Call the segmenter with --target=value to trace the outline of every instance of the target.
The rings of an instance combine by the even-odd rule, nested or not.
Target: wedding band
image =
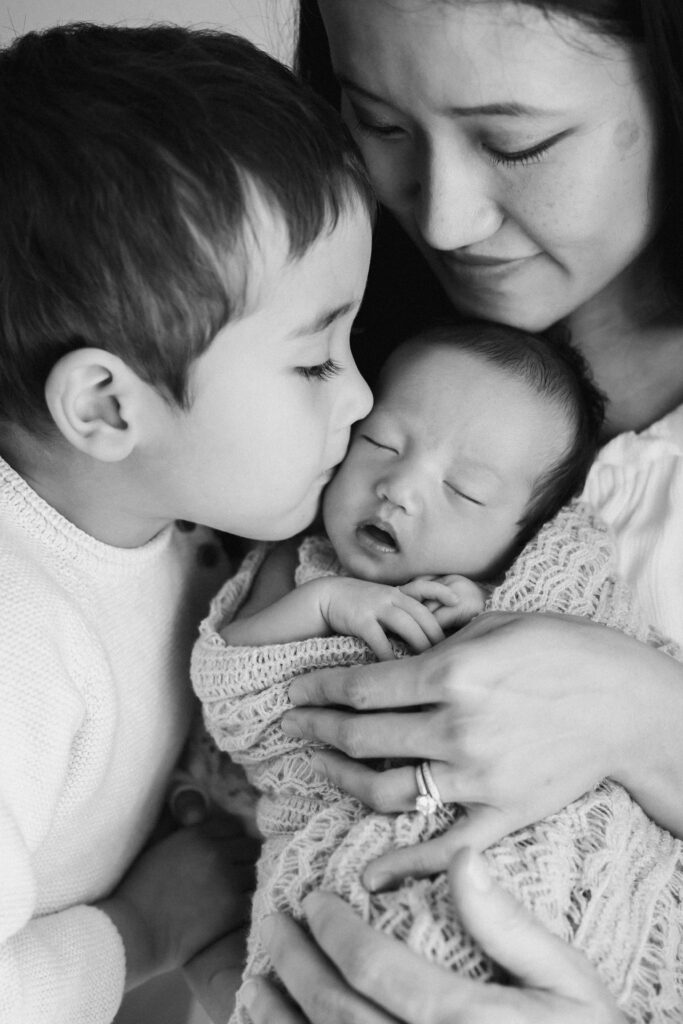
[[[426,816],[432,815],[440,808],[445,806],[433,776],[429,762],[425,761],[415,767],[415,775],[418,792],[415,803],[416,811]]]

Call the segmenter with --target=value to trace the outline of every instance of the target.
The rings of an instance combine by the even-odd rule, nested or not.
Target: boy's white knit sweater
[[[205,604],[226,573],[225,558],[205,531],[169,528],[138,550],[112,548],[81,532],[48,505],[0,459],[0,948],[0,1021],[15,1024],[98,1024],[112,1020],[122,997],[125,973],[124,952],[118,933],[106,915],[89,905],[112,891],[140,849],[157,819],[169,774],[186,735],[190,715],[189,652]]]

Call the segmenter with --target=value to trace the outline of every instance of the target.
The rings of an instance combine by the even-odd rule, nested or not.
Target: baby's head
[[[481,323],[437,326],[400,345],[381,372],[374,409],[355,429],[346,459],[325,492],[323,506],[325,527],[343,567],[353,576],[397,585],[419,575],[457,573],[479,580],[490,580],[504,570],[528,539],[581,489],[597,448],[604,411],[604,400],[591,381],[583,359],[563,342],[552,342],[510,327]]]
[[[0,419],[4,452],[22,429],[32,439],[68,444],[102,463],[121,464],[133,450],[139,456],[137,482],[150,524],[165,517],[194,519],[237,532],[242,524],[230,514],[231,501],[263,535],[296,527],[313,514],[322,484],[321,475],[339,460],[347,442],[349,423],[327,423],[327,407],[290,442],[311,492],[298,518],[261,524],[251,514],[248,501],[263,505],[279,484],[269,473],[269,450],[286,464],[288,434],[249,394],[248,378],[280,373],[272,388],[290,414],[305,409],[329,361],[344,362],[326,340],[335,328],[340,335],[364,286],[373,198],[365,170],[338,117],[283,66],[240,37],[168,26],[130,29],[95,25],[67,25],[22,37],[0,55],[0,209],[2,240],[0,255]],[[249,437],[263,457],[247,470],[230,460],[244,450]],[[223,477],[225,492],[198,500],[211,481]],[[252,351],[246,349],[270,333],[274,354]],[[351,421],[368,410],[366,398],[344,413]],[[286,346],[292,368],[273,365]],[[333,260],[351,268],[341,283]],[[323,451],[327,427],[334,436]]]

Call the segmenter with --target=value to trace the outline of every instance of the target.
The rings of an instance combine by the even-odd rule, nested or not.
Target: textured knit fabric
[[[141,848],[158,816],[169,774],[187,732],[191,701],[189,655],[197,624],[228,568],[216,542],[211,545],[217,561],[207,569],[209,533],[168,528],[142,548],[127,550],[101,544],[66,521],[0,459],[0,814],[0,1021],[7,1024],[103,1024],[113,1018],[122,995],[125,971],[121,939],[107,916],[89,905],[110,893]]]
[[[627,432],[616,437],[601,450],[591,469],[583,496],[611,527],[615,537],[617,553],[617,572],[632,585],[647,619],[679,643],[683,645],[683,405],[640,433]]]
[[[266,839],[260,865],[246,975],[270,969],[259,939],[259,921],[276,908],[302,918],[301,901],[310,890],[321,887],[337,892],[378,929],[398,937],[430,959],[473,977],[495,977],[494,967],[454,919],[445,876],[407,882],[394,892],[370,895],[360,881],[364,865],[393,846],[412,844],[444,831],[458,814],[452,806],[429,818],[415,812],[393,815],[375,814],[311,771],[312,746],[283,735],[278,723],[289,706],[288,689],[293,677],[319,667],[373,661],[371,651],[358,639],[340,636],[252,648],[226,646],[217,632],[242,603],[264,554],[257,548],[216,599],[193,652],[193,684],[203,704],[206,724],[218,747],[240,763],[261,793],[257,821]],[[652,824],[622,788],[607,781],[563,811],[496,844],[486,853],[493,875],[553,931],[582,950],[595,965],[631,1022],[680,1022],[683,999],[683,966],[678,951],[683,938],[683,845]],[[676,655],[679,651],[644,623],[627,587],[615,579],[613,551],[608,532],[579,505],[558,515],[525,550],[486,605],[491,609],[564,612],[589,616]],[[340,571],[328,541],[310,537],[301,548],[297,582]],[[235,1021],[250,1020],[238,999]]]

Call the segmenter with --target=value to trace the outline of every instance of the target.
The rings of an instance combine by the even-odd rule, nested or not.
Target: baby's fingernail
[[[255,981],[251,980],[247,980],[242,986],[240,992],[240,997],[241,1001],[246,1007],[250,1011],[253,1007],[258,994],[258,987]]]
[[[281,730],[288,736],[298,738],[302,737],[303,733],[301,728],[298,722],[285,714],[281,721]]]
[[[321,758],[317,756],[313,756],[310,761],[310,766],[313,771],[317,774],[323,776],[327,776],[326,768],[325,764]]]
[[[274,927],[274,916],[271,914],[264,917],[261,922],[259,927],[260,929],[260,937],[264,943],[268,942],[272,936]]]

